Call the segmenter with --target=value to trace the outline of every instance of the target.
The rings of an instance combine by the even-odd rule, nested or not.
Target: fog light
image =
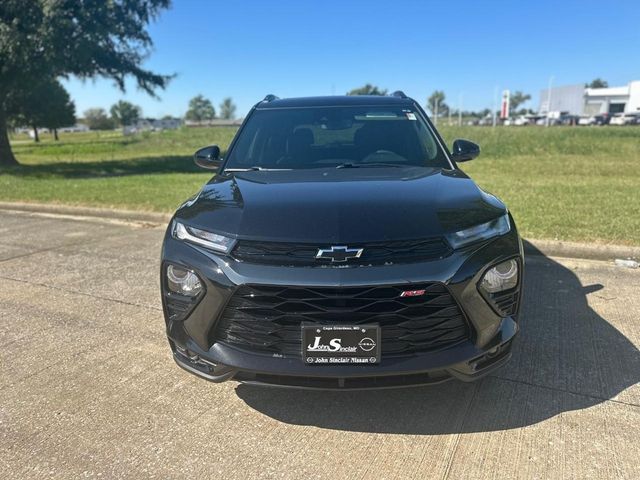
[[[484,290],[489,293],[494,293],[506,290],[508,290],[517,286],[518,278],[518,264],[516,260],[513,259],[499,264],[487,271],[483,278],[481,285]]]
[[[198,296],[202,289],[202,285],[200,280],[196,274],[186,269],[172,265],[167,266],[167,282],[169,290],[173,292],[192,297]]]

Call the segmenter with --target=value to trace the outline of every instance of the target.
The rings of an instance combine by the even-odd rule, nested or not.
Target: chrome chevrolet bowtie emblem
[[[319,259],[328,259],[332,262],[345,262],[350,259],[358,258],[363,254],[363,249],[351,248],[346,247],[348,246],[333,246],[329,249],[319,249],[316,258]]]

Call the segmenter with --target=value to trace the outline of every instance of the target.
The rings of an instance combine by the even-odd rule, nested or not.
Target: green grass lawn
[[[501,197],[509,206],[524,237],[640,245],[640,127],[553,127],[443,127],[439,129],[449,144],[456,138],[466,138],[480,143],[483,153],[477,160],[461,165],[483,188]],[[235,128],[220,127],[205,129],[187,129],[125,137],[116,132],[61,135],[60,142],[55,142],[46,134],[39,145],[25,137],[13,138],[14,151],[22,166],[0,170],[0,200],[106,206],[153,211],[172,211],[178,204],[198,190],[212,176],[192,164],[191,155],[199,147],[214,143],[226,148],[235,132]]]

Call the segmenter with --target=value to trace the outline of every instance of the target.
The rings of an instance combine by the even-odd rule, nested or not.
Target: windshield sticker
[[[408,112],[407,111],[406,115],[409,120],[411,120],[416,121],[416,117],[414,113]]]

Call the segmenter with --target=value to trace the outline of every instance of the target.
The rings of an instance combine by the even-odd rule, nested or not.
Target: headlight
[[[507,233],[510,229],[510,224],[508,214],[506,214],[496,219],[464,230],[463,230],[446,235],[446,237],[452,247],[456,249],[469,244]]]
[[[486,292],[491,293],[499,292],[511,289],[517,287],[518,277],[518,264],[516,260],[512,259],[499,264],[487,271],[482,279],[481,286]]]
[[[207,248],[226,253],[228,253],[234,245],[235,241],[228,237],[185,225],[175,220],[172,233],[173,237],[184,241],[200,245]]]
[[[192,297],[198,296],[202,289],[202,284],[198,276],[194,273],[184,268],[172,265],[168,265],[166,271],[168,288],[173,292]]]

